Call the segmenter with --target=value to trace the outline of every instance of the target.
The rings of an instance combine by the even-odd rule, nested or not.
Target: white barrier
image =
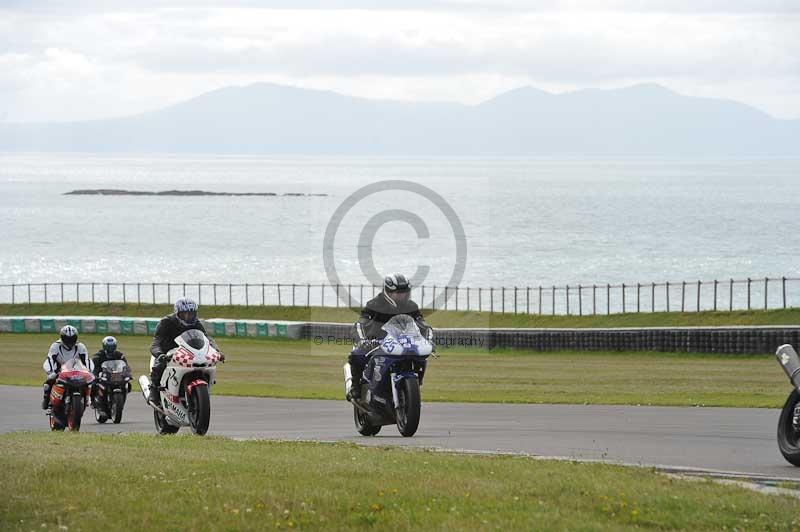
[[[74,325],[80,333],[135,335],[153,335],[161,318],[110,316],[0,316],[0,332],[19,333],[57,333],[66,324]],[[302,337],[304,322],[260,320],[240,320],[215,318],[207,320],[201,320],[209,335],[214,336],[265,337],[283,337],[297,339]]]

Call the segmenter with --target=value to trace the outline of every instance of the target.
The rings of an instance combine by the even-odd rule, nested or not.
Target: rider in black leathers
[[[110,360],[122,360],[128,363],[123,352],[117,350],[118,342],[113,336],[107,336],[102,341],[102,347],[92,357],[93,368],[92,370],[95,376],[95,380],[92,387],[92,402],[96,401],[97,393],[97,387],[103,363]],[[130,391],[130,386],[128,383],[128,391]]]
[[[368,360],[368,355],[387,334],[381,327],[394,316],[404,314],[411,316],[416,322],[424,336],[432,341],[433,329],[425,321],[417,304],[410,299],[410,283],[404,275],[396,273],[385,277],[383,291],[373,299],[367,302],[358,320],[354,325],[354,333],[355,345],[348,358],[351,367],[352,377],[352,384],[347,399],[356,398],[360,396],[361,377]]]
[[[168,361],[166,354],[172,349],[176,347],[175,338],[187,331],[195,329],[201,331],[208,336],[203,325],[197,317],[198,306],[191,298],[179,298],[174,305],[175,312],[162,318],[157,327],[150,348],[151,355],[155,358],[150,377],[151,385],[148,401],[156,405],[160,404],[159,389],[162,375]],[[212,346],[217,349],[216,343],[209,337]],[[220,354],[220,360],[224,360],[224,355]]]

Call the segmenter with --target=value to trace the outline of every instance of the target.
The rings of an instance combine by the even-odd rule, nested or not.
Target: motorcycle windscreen
[[[413,352],[415,354],[426,355],[431,353],[432,347],[430,343],[422,334],[415,320],[409,315],[402,314],[393,317],[382,326],[382,329],[387,332],[388,345],[384,340],[384,350],[391,354],[396,354]],[[391,339],[395,340],[399,346],[393,346]],[[399,347],[403,349],[401,349],[394,348]]]
[[[123,373],[127,367],[127,364],[122,360],[110,360],[102,363],[101,368],[108,371],[112,373]]]
[[[68,371],[89,372],[88,368],[83,364],[79,358],[75,357],[66,361],[61,367],[61,371]]]
[[[94,380],[94,376],[82,362],[76,357],[65,362],[61,367],[59,375],[59,379],[69,383],[72,386],[79,386],[90,383]]]
[[[207,342],[207,337],[199,330],[194,329],[183,332],[179,337],[191,348],[196,350],[200,350],[204,348]]]

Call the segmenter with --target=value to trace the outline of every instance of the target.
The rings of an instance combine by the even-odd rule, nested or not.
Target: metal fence
[[[782,277],[673,282],[582,284],[555,286],[474,287],[426,285],[412,288],[412,297],[424,309],[468,310],[498,313],[558,315],[588,315],[639,312],[692,312],[709,310],[777,309],[800,306],[800,278]],[[166,304],[181,296],[193,297],[202,305],[233,305],[260,306],[264,305],[342,307],[347,306],[348,292],[359,305],[380,292],[381,287],[361,284],[335,285],[323,284],[237,283],[118,283],[72,282],[68,283],[24,283],[0,284],[0,303],[111,303]]]

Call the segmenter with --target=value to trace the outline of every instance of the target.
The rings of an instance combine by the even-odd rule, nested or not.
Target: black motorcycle
[[[97,422],[102,424],[111,418],[116,425],[121,421],[127,395],[131,390],[132,371],[124,360],[110,360],[103,363],[98,378],[95,382],[95,393],[93,405]]]
[[[388,333],[378,347],[371,352],[363,374],[360,397],[350,400],[354,408],[354,420],[357,431],[362,435],[371,436],[378,434],[382,426],[396,424],[400,433],[406,437],[414,436],[419,424],[421,411],[421,394],[420,390],[426,370],[428,356],[432,354],[433,347],[430,341],[423,336],[414,320],[406,315],[398,315],[389,320],[382,328]],[[344,365],[346,395],[349,395],[352,379],[350,363]]]
[[[794,348],[789,343],[779,347],[776,353],[776,357],[793,385],[793,389],[789,395],[780,413],[777,435],[778,442],[781,453],[787,461],[796,466],[800,466],[800,358]]]

